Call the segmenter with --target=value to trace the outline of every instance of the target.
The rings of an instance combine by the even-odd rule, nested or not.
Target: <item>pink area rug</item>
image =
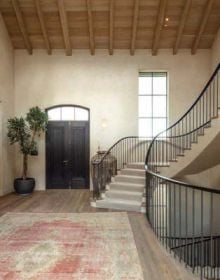
[[[0,218],[0,279],[15,280],[73,280],[142,280],[143,276],[133,235],[129,221],[126,213],[119,213],[82,213],[78,214],[24,213],[8,213]]]

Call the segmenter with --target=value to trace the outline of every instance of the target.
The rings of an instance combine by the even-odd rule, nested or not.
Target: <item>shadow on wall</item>
[[[220,132],[207,147],[203,151],[195,160],[179,173],[176,177],[179,180],[193,184],[199,185],[201,186],[220,189]]]

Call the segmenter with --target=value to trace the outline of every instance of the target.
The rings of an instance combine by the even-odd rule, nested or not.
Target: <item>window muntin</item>
[[[49,121],[88,121],[89,119],[89,114],[88,110],[83,108],[71,106],[60,106],[62,107],[57,107],[49,109],[47,112]]]
[[[139,94],[138,98],[139,106],[139,136],[144,137],[151,138],[155,136],[160,132],[167,128],[167,72],[139,72]]]

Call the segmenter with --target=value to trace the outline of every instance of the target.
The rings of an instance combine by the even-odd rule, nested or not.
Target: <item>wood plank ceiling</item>
[[[0,11],[4,20],[15,49],[27,49],[28,53],[32,55],[33,49],[45,49],[49,55],[53,49],[64,49],[67,56],[72,54],[72,49],[89,49],[91,54],[95,54],[95,49],[107,49],[112,56],[115,49],[128,49],[131,55],[135,55],[135,50],[140,49],[152,49],[152,55],[156,55],[160,49],[173,49],[173,54],[177,54],[180,49],[191,49],[191,53],[195,54],[198,49],[207,49],[211,47],[220,25],[220,0],[0,0]]]

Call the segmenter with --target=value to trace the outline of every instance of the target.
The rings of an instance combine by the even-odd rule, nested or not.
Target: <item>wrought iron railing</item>
[[[102,157],[92,163],[92,170],[93,192],[93,197],[96,199],[100,198],[101,193],[105,190],[107,185],[111,180],[112,176],[117,175],[112,165],[112,161],[107,157],[110,155],[116,159],[117,165],[117,171],[125,167],[127,163],[132,162],[143,162],[144,163],[147,151],[150,144],[150,140],[141,137],[133,136],[128,136],[130,137],[125,137],[116,142],[109,150],[104,153]]]
[[[204,129],[212,125],[212,120],[218,117],[220,104],[219,73],[220,66],[219,64],[199,96],[187,112],[174,124],[164,131],[160,133],[154,138],[149,147],[145,161],[146,175],[146,215],[155,233],[164,245],[177,257],[193,270],[199,273],[201,279],[220,279],[220,250],[219,246],[220,222],[218,217],[220,209],[220,190],[198,186],[168,178],[160,174],[160,167],[173,161],[178,161],[178,156],[183,156],[186,150],[191,149],[192,144],[198,141],[199,136],[204,133]]]

